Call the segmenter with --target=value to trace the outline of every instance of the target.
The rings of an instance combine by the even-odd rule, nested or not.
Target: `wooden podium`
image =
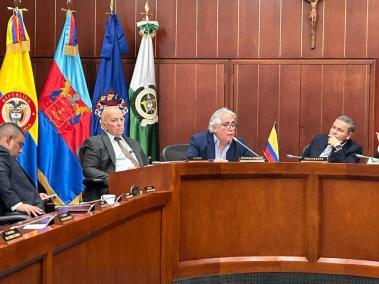
[[[75,215],[73,220],[64,224],[55,224],[41,230],[24,231],[23,236],[0,246],[0,283],[148,283],[170,283],[174,279],[192,276],[246,272],[303,272],[336,274],[379,278],[379,166],[338,164],[298,163],[269,164],[265,163],[225,163],[190,162],[186,163],[166,164],[123,172],[115,173],[110,176],[110,191],[118,195],[128,192],[133,185],[141,187],[154,186],[158,191],[140,195],[121,201],[97,211]],[[7,227],[0,227],[0,231],[6,231]]]
[[[348,164],[296,163],[224,163],[184,162],[183,163],[165,164],[113,174],[110,179],[110,190],[116,194],[125,193],[134,184],[141,188],[152,185],[159,191],[168,191],[172,193],[167,204],[163,209],[162,219],[161,274],[162,283],[169,283],[172,279],[199,275],[247,272],[303,272],[341,274],[379,278],[379,166],[355,165]]]

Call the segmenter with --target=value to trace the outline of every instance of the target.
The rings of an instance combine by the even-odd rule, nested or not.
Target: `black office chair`
[[[23,214],[19,212],[13,212],[6,215],[0,216],[0,226],[2,225],[6,225],[11,224],[31,218],[29,215]]]
[[[188,144],[174,144],[172,145],[168,145],[163,148],[162,152],[162,156],[164,161],[181,161],[185,160],[186,157],[185,154],[187,150],[188,146]]]

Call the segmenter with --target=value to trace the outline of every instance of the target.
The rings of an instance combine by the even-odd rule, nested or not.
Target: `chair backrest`
[[[0,225],[4,225],[11,224],[31,218],[29,215],[24,214],[16,212],[13,212],[8,215],[0,216]]]
[[[188,146],[188,144],[175,144],[171,145],[168,145],[163,148],[162,152],[162,156],[164,161],[182,161],[186,158],[185,154],[187,150]]]

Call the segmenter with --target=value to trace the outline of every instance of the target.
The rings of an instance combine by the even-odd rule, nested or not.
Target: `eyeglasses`
[[[223,122],[225,123],[221,123],[220,126],[225,129],[236,129],[237,125],[237,124],[238,123],[234,122],[229,123],[231,122]]]

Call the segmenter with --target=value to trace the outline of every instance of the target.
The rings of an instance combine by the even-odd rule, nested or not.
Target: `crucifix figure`
[[[310,4],[310,11],[308,12],[309,16],[309,18],[311,21],[311,49],[314,49],[315,47],[316,28],[317,18],[317,5],[319,1],[320,0],[305,0],[308,1]]]

